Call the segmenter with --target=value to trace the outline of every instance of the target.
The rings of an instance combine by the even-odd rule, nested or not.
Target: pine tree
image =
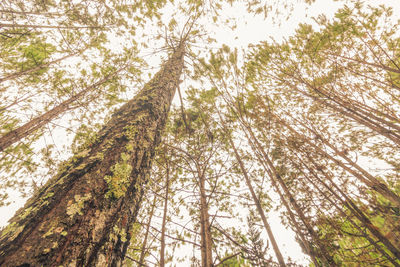
[[[182,71],[185,45],[182,39],[170,58],[152,80],[145,85],[138,95],[120,108],[98,134],[95,142],[73,157],[67,165],[52,179],[11,219],[9,225],[1,232],[0,264],[7,266],[65,265],[74,264],[90,266],[97,265],[102,266],[120,264],[124,257],[130,237],[130,228],[135,219],[140,203],[143,191],[143,186],[147,181],[155,148],[160,143],[160,137],[167,119],[169,108]]]

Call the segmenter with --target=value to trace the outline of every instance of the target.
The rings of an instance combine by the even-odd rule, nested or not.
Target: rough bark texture
[[[96,141],[71,159],[69,163],[53,178],[10,220],[10,224],[0,233],[0,266],[121,266],[129,242],[132,222],[135,221],[142,195],[143,187],[147,181],[155,147],[159,144],[161,133],[164,128],[170,106],[183,66],[184,49],[182,44],[150,82],[146,84],[139,94],[120,108],[98,134]]]

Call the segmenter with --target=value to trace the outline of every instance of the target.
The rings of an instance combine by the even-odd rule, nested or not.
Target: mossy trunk
[[[132,222],[135,222],[144,187],[148,179],[155,148],[160,143],[160,137],[165,125],[173,96],[178,85],[183,66],[184,49],[182,43],[151,81],[147,83],[137,96],[120,108],[98,134],[95,142],[71,159],[69,163],[15,214],[10,223],[0,234],[0,266],[121,266],[129,242]]]

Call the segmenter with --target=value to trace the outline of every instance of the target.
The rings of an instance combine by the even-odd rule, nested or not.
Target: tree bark
[[[162,222],[161,237],[161,242],[160,240],[161,245],[160,252],[160,267],[164,267],[165,265],[165,241],[166,223],[168,206],[169,188],[170,177],[169,174],[169,165],[167,161],[166,168],[166,177],[165,188],[166,192],[165,193],[164,206]]]
[[[207,199],[205,185],[205,177],[203,172],[199,171],[199,177],[200,199],[200,215],[201,237],[201,261],[202,267],[209,267],[213,266],[212,253],[212,242],[211,237],[209,216]]]
[[[131,225],[135,221],[143,193],[143,188],[148,179],[155,148],[159,144],[173,96],[178,85],[184,62],[184,43],[183,40],[160,70],[134,98],[120,108],[98,134],[95,142],[86,149],[73,157],[69,163],[17,212],[8,225],[0,234],[0,266],[121,266],[130,239]]]
[[[144,237],[140,255],[139,260],[138,262],[139,266],[145,266],[144,262],[145,260],[147,250],[146,245],[147,247],[148,235],[149,235],[152,218],[154,214],[154,211],[156,203],[157,195],[155,194],[153,198],[153,200],[150,213],[149,216],[148,222],[146,226],[145,236]]]

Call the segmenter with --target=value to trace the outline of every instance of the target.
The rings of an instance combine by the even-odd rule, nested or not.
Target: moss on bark
[[[155,148],[159,143],[166,121],[170,105],[182,71],[184,51],[183,46],[176,50],[151,81],[147,83],[138,95],[120,108],[98,134],[93,144],[89,144],[60,169],[59,173],[53,178],[15,214],[10,223],[0,234],[0,266],[119,266],[125,255],[131,232],[130,227],[135,220],[142,196],[143,189],[148,179]]]

